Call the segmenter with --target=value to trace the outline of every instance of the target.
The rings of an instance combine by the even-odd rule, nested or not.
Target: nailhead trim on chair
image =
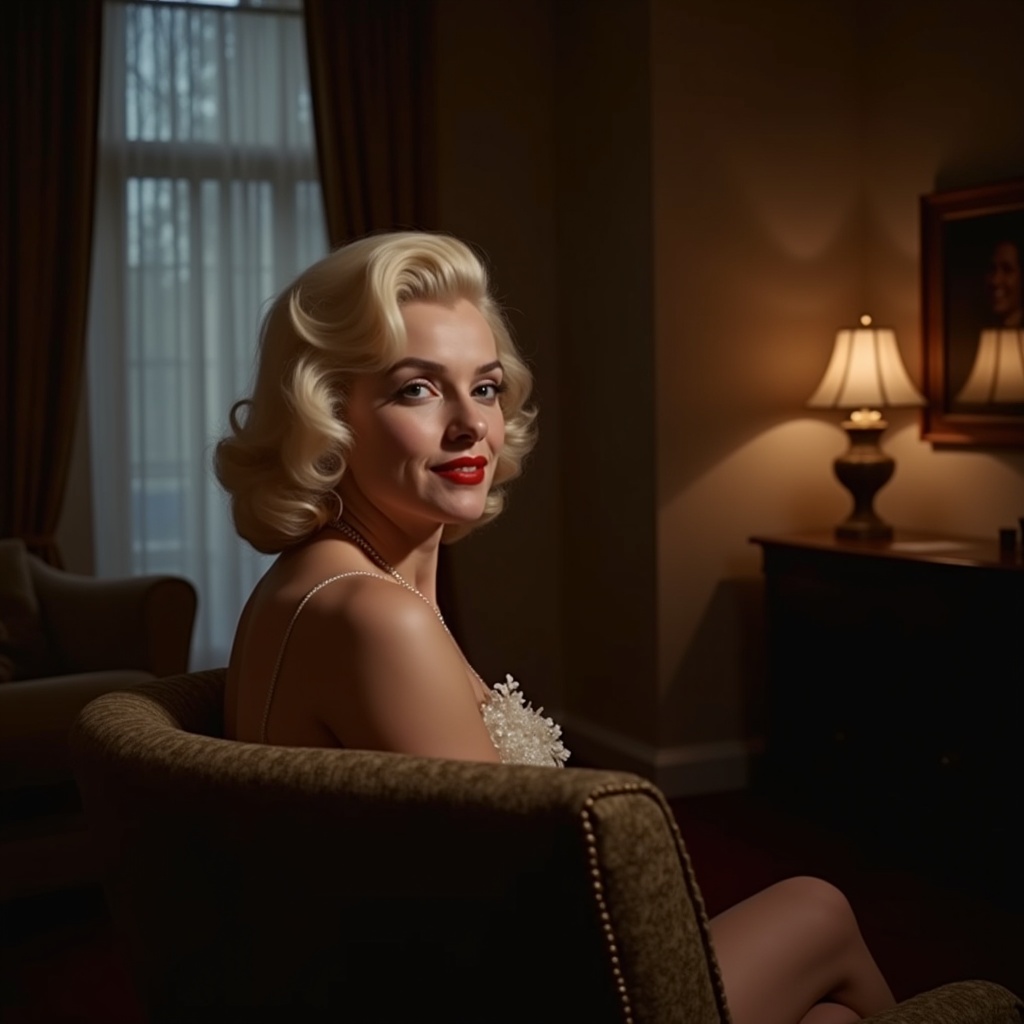
[[[725,1014],[729,1013],[725,993],[724,983],[717,957],[713,955],[713,951],[709,949],[708,963],[711,968],[712,980],[719,1002],[720,1006]],[[698,898],[694,902],[695,909],[698,913],[707,935],[710,935],[710,924],[702,898]],[[677,848],[682,852],[685,848],[685,843],[677,821],[674,816],[670,816],[669,823],[677,844]]]
[[[581,810],[581,822],[587,847],[592,883],[603,929],[608,946],[610,966],[622,1004],[624,1024],[633,1024],[633,1016],[627,986],[621,968],[616,938],[605,898],[595,831],[591,813],[598,797],[636,792],[650,792],[649,786],[641,783],[626,784],[611,784],[597,789],[587,798]]]

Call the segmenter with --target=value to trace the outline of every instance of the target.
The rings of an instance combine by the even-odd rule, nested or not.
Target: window
[[[182,574],[196,583],[200,598],[192,667],[225,665],[239,610],[268,561],[238,539],[229,520],[228,503],[210,468],[214,444],[227,428],[229,407],[251,384],[260,316],[269,301],[295,274],[326,251],[300,1],[203,5],[158,1],[106,4],[97,208],[89,346],[89,393],[97,570],[107,576],[163,572]]]

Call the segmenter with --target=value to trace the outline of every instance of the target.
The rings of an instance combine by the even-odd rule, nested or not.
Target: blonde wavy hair
[[[483,314],[493,333],[506,387],[499,398],[506,424],[505,441],[482,517],[473,525],[446,525],[442,539],[452,542],[498,515],[504,506],[504,485],[519,474],[523,460],[535,443],[535,410],[527,405],[533,377],[516,348],[502,312],[491,295],[486,268],[469,246],[449,235],[420,232],[388,232],[369,236],[345,245],[308,268],[274,300],[261,326],[258,368],[252,395],[235,403],[230,413],[230,433],[215,446],[214,467],[218,479],[230,496],[232,517],[238,534],[263,553],[277,553],[305,539],[338,515],[337,487],[355,438],[345,421],[346,385],[353,375],[381,371],[401,359],[406,340],[401,304],[418,300],[449,303],[465,298]]]

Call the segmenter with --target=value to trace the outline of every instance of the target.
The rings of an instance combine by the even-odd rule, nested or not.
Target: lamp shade
[[[977,351],[972,369],[964,385],[954,401],[964,403],[1024,403],[1024,330],[1014,329],[986,329],[981,332]]]
[[[813,408],[876,408],[924,405],[925,400],[911,380],[904,366],[893,329],[871,327],[871,317],[861,316],[860,327],[840,329],[837,333],[831,359],[819,385],[807,404]]]

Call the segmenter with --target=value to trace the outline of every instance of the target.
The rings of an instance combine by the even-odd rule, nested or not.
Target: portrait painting
[[[930,194],[922,198],[922,316],[926,404],[923,414],[922,437],[935,443],[986,446],[1024,446],[1024,185],[1024,181]]]

